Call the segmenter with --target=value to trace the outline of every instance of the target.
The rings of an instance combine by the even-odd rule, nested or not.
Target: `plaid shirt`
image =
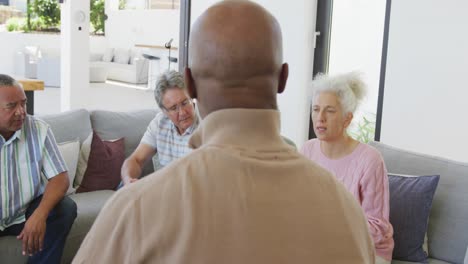
[[[59,151],[54,137],[50,128],[46,123],[31,116],[27,116],[24,122],[22,129],[15,132],[13,136],[7,141],[0,134],[0,231],[12,225],[21,223],[25,221],[25,212],[30,202],[34,199],[43,194],[47,180],[67,170],[65,163]]]
[[[188,147],[188,142],[193,132],[198,126],[199,121],[196,115],[195,120],[191,127],[190,127],[180,136],[177,129],[174,124],[163,112],[159,112],[149,125],[144,135],[141,140],[142,143],[152,146],[157,152],[157,160],[153,160],[155,170],[162,168],[174,160],[184,156],[192,150]]]

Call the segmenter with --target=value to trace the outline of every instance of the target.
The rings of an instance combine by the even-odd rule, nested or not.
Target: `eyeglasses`
[[[165,111],[166,111],[170,114],[174,114],[179,113],[180,110],[184,109],[184,110],[191,106],[192,101],[189,99],[185,99],[185,100],[178,104],[176,104],[169,108],[164,107]]]

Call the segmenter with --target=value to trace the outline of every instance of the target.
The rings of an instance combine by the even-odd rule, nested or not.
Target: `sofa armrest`
[[[135,66],[135,70],[137,83],[146,83],[148,80],[149,60],[139,57],[135,57],[137,58],[134,58],[133,62]]]
[[[149,62],[147,59],[138,57],[133,59],[133,63],[135,66],[137,71],[144,69],[148,70],[148,66]]]

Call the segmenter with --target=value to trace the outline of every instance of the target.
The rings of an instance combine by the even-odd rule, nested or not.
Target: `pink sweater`
[[[393,236],[393,228],[389,221],[389,191],[387,171],[383,159],[378,151],[369,145],[360,143],[352,153],[342,158],[335,160],[327,158],[322,152],[320,148],[320,140],[313,139],[306,142],[301,151],[302,154],[309,158],[328,170],[337,177],[361,204],[367,218],[371,235],[375,245],[377,255],[387,260],[391,260],[394,245]]]

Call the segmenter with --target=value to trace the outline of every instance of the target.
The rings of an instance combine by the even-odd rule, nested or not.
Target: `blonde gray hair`
[[[166,91],[170,89],[180,89],[184,91],[186,91],[185,83],[184,82],[184,75],[179,72],[172,70],[168,70],[170,71],[166,71],[159,76],[156,85],[154,92],[154,96],[157,103],[160,108],[160,109],[164,109],[164,106],[162,102],[163,101],[163,97]]]
[[[323,92],[332,92],[337,96],[343,110],[344,115],[348,113],[354,113],[364,97],[365,97],[367,90],[366,84],[363,81],[359,72],[351,72],[333,76],[323,74],[319,74],[315,77],[313,83],[312,81],[313,93],[312,104],[317,95]]]

